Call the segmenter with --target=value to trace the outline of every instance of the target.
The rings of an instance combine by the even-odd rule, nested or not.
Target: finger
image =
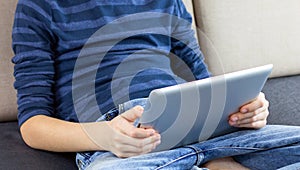
[[[262,121],[266,120],[269,113],[268,110],[264,110],[266,111],[262,112],[259,114],[252,117],[241,120],[235,122],[231,121],[230,122],[229,121],[230,125],[237,127],[240,127],[240,125],[245,124],[253,123],[255,122]]]
[[[129,137],[128,140],[129,143],[126,144],[133,146],[137,148],[142,148],[146,146],[147,145],[151,145],[159,141],[160,141],[161,138],[159,134],[156,134],[152,136],[147,138],[142,139],[132,138]]]
[[[230,122],[237,122],[244,119],[250,118],[254,116],[254,113],[253,112],[243,113],[237,112],[239,113],[232,114],[229,119]]]
[[[140,155],[148,153],[154,150],[159,143],[160,145],[160,142],[156,142],[155,144],[145,146],[144,148],[140,148],[138,149],[134,147],[130,146],[126,146],[122,148],[127,148],[128,151],[125,151],[125,149],[122,153],[120,150],[117,150],[116,155],[121,158],[126,158]]]
[[[160,143],[160,141],[155,141],[157,142],[151,143],[149,144],[139,148],[129,145],[120,145],[120,146],[116,148],[116,155],[119,157],[130,157],[139,155],[148,153],[155,149]]]
[[[244,113],[239,112],[231,115],[230,117],[230,121],[233,122],[242,121],[242,120],[251,118],[255,117],[255,116],[267,111],[268,113],[268,108],[266,104],[265,106],[256,110],[252,112],[248,112]],[[267,114],[266,116],[268,116]]]
[[[263,121],[258,121],[250,123],[238,125],[240,126],[237,127],[242,128],[251,128],[258,129],[263,127],[267,124],[267,120],[261,120]]]
[[[143,111],[143,109],[141,106],[137,106],[133,108],[120,115],[115,119],[112,122],[117,129],[123,133],[129,136],[137,138],[143,138],[148,137],[154,134],[155,132],[155,130],[151,128],[146,129],[142,128],[137,128],[131,123],[136,120],[135,119],[140,117]]]
[[[120,115],[122,117],[128,121],[133,122],[138,118],[140,118],[144,110],[143,107],[139,106],[136,106],[131,109],[127,111]]]
[[[143,146],[157,141],[160,140],[160,135],[158,133],[154,133],[154,134],[145,138],[135,138],[121,132],[118,132],[117,130],[114,141],[116,141],[118,143],[125,144],[137,147],[143,147]]]
[[[155,148],[159,143],[160,145],[160,136],[161,135],[157,134],[148,138],[142,139],[131,138],[131,137],[122,134],[118,134],[120,135],[114,140],[113,147],[116,152],[125,153],[125,152],[139,154],[147,152],[149,152]]]
[[[156,133],[154,129],[147,129],[137,128],[134,126],[132,126],[132,129],[123,129],[122,132],[127,135],[134,138],[146,138],[151,136],[155,134]],[[130,124],[129,126],[131,126]]]
[[[242,124],[254,122],[263,120],[267,119],[268,115],[269,115],[269,111],[266,109],[263,111],[262,111],[258,114],[253,113],[254,116],[252,117],[240,120],[236,123],[241,124]]]
[[[234,116],[230,117],[229,124],[232,126],[239,127],[239,125],[244,124],[246,124],[258,121],[265,120],[266,120],[269,114],[269,112],[267,108],[262,108],[254,112],[244,114],[240,113],[235,114]],[[238,116],[238,120],[237,118]]]
[[[127,120],[122,117],[120,117],[120,120],[116,119],[117,122],[115,122],[118,130],[124,134],[131,137],[136,138],[145,138],[151,136],[155,133],[155,130],[153,129],[147,129],[139,128],[135,127],[132,123],[127,121]]]
[[[256,129],[261,128],[266,125],[267,119],[268,114],[269,116],[269,112],[267,108],[265,111],[260,113],[260,114],[254,116],[254,117],[235,122],[231,122],[231,121],[229,122],[231,126],[237,127],[242,128],[240,127],[256,128]]]

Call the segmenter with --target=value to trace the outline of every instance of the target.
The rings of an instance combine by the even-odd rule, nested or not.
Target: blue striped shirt
[[[144,97],[148,96],[151,90],[197,79],[207,78],[209,75],[200,50],[191,27],[191,16],[186,10],[181,0],[45,0],[19,0],[16,11],[13,32],[13,48],[15,55],[12,60],[15,65],[15,87],[18,93],[19,125],[35,115],[45,115],[69,121],[93,121],[102,115],[95,115],[97,109],[101,113],[105,113],[119,104],[131,99]],[[80,119],[74,105],[86,111],[84,119]],[[97,105],[90,104],[95,99]],[[184,24],[183,20],[189,24]]]

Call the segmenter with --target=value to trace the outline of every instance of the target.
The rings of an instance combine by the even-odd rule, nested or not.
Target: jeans
[[[150,153],[125,159],[119,158],[110,152],[103,151],[78,153],[76,157],[76,162],[80,170],[81,169],[151,169],[170,169],[174,170],[205,169],[200,166],[211,160],[223,157],[233,157],[236,161],[249,168],[255,170],[270,170],[283,168],[279,170],[300,170],[300,127],[294,126],[266,125],[268,126],[258,130],[243,130],[215,138],[202,142],[193,144],[183,147],[165,151]],[[111,120],[112,118],[137,105],[145,106],[147,99],[141,98],[143,99],[135,99],[120,105],[118,109],[113,109],[98,119],[98,121]]]

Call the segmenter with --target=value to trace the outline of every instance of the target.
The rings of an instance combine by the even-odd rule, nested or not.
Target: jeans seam
[[[217,147],[209,149],[199,151],[201,152],[199,153],[202,153],[204,158],[206,159],[204,159],[202,161],[200,164],[202,163],[202,164],[208,161],[206,160],[207,158],[206,154],[207,155],[208,154],[204,152],[206,152],[222,149],[234,149],[245,150],[249,150],[247,151],[253,150],[253,152],[258,151],[264,151],[270,149],[268,148],[263,148],[247,147],[237,147],[225,146],[223,147]],[[225,156],[220,156],[223,157],[231,156],[229,155]],[[232,156],[234,156],[234,155],[230,155]],[[198,164],[197,166],[199,166]]]
[[[268,148],[262,148],[248,147],[233,147],[227,146],[229,147],[218,147],[205,150],[201,150],[200,153],[201,153],[214,150],[219,149],[238,149],[253,150],[258,150],[262,151],[270,149]]]
[[[188,153],[190,154],[186,154],[177,158],[172,160],[168,162],[163,165],[156,168],[154,169],[157,170],[161,169],[177,161],[185,158],[191,156],[195,155],[197,153]]]

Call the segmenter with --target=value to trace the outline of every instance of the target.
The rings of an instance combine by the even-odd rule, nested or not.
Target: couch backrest
[[[11,47],[11,36],[13,20],[14,13],[17,0],[9,0],[7,1],[1,1],[0,4],[0,61],[0,121],[4,121],[15,120],[17,112],[16,99],[16,93],[13,87],[14,78],[13,77],[13,65],[11,61],[13,54]]]
[[[212,73],[216,75],[226,72],[230,72],[251,67],[271,63],[275,65],[271,77],[295,75],[293,74],[300,74],[300,9],[300,0],[193,0],[195,15],[198,31],[198,36],[202,50],[205,55],[208,65]]]

